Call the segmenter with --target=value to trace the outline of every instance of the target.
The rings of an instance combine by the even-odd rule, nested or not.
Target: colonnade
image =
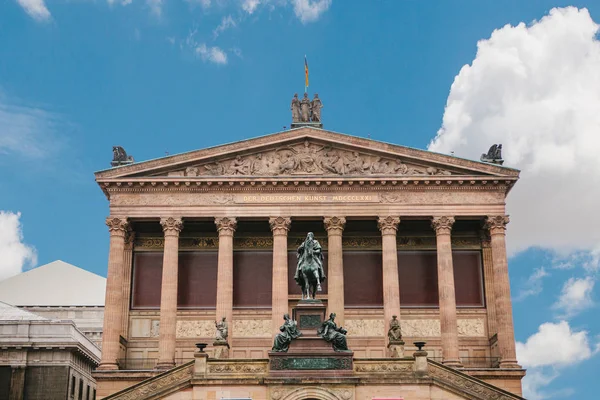
[[[110,234],[110,245],[107,280],[102,359],[98,369],[105,370],[118,369],[117,360],[119,356],[120,337],[124,314],[122,305],[124,301],[121,278],[125,267],[125,237],[129,227],[128,218],[111,216],[106,221]],[[516,357],[505,239],[505,232],[508,215],[486,216],[485,228],[489,230],[493,265],[493,283],[498,343],[501,368],[518,368]],[[432,217],[432,227],[436,233],[441,341],[444,364],[456,367],[461,365],[459,356],[457,318],[451,240],[451,233],[454,220],[452,216]],[[162,287],[160,307],[160,323],[158,368],[169,368],[174,366],[176,342],[178,252],[179,233],[183,227],[182,217],[169,217],[161,219],[165,239],[164,244]],[[382,237],[383,306],[386,333],[393,315],[401,319],[396,237],[400,216],[388,215],[377,218]],[[272,332],[277,334],[283,313],[288,313],[288,284],[287,237],[292,221],[287,215],[269,218],[273,242]],[[232,337],[233,304],[233,239],[237,225],[236,217],[216,217],[215,221],[219,237],[217,285],[216,318],[226,317]],[[336,312],[339,324],[344,324],[344,299],[342,237],[346,221],[343,216],[326,216],[323,221],[328,234],[328,279],[336,283],[328,286],[328,305],[330,310]]]

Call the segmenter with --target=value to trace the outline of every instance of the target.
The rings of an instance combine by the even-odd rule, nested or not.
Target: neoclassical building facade
[[[520,175],[517,170],[309,127],[301,127],[261,137],[96,172],[96,180],[111,204],[107,223],[110,239],[102,360],[95,374],[99,397],[126,399],[156,398],[199,399],[240,398],[284,400],[295,399],[369,399],[379,397],[413,399],[517,399],[521,394],[521,380],[525,373],[516,359],[505,237],[508,218],[505,211],[506,196]],[[298,371],[286,378],[268,362],[274,337],[279,331],[283,314],[292,313],[302,297],[294,279],[297,247],[311,231],[322,246],[327,277],[318,296],[346,330],[354,362],[343,374],[325,370],[322,375]],[[224,317],[230,326],[227,355],[214,352],[215,321]],[[399,320],[405,346],[400,352],[390,351],[387,334],[393,315]],[[209,343],[205,351],[197,351],[195,343]],[[413,342],[426,342],[422,352]]]

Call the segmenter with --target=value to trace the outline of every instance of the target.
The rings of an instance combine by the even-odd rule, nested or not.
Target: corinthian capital
[[[397,233],[397,229],[400,222],[400,218],[395,216],[387,216],[385,217],[379,217],[378,222],[378,226],[383,235],[394,235]]]
[[[129,223],[126,217],[108,216],[105,221],[111,235],[125,235],[125,234],[129,228]]]
[[[287,217],[271,217],[269,220],[270,227],[274,235],[287,235],[291,225],[291,218]]]
[[[490,234],[500,233],[504,234],[506,229],[506,225],[508,224],[510,220],[508,215],[498,215],[496,216],[487,216],[485,222],[485,228],[489,230]]]
[[[344,229],[346,221],[345,217],[324,217],[324,223],[325,227],[329,235],[336,234],[341,235]]]
[[[439,217],[432,217],[432,226],[434,230],[435,230],[437,234],[450,234],[453,225],[455,221],[454,217],[443,216]]]
[[[215,222],[219,235],[233,235],[235,231],[237,226],[237,222],[236,218],[232,217],[216,217]]]
[[[165,235],[178,235],[181,231],[183,227],[183,223],[182,218],[178,217],[168,217],[166,218],[161,218],[160,222],[163,228]]]

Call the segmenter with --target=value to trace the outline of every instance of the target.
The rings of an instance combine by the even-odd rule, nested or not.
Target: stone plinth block
[[[269,375],[279,377],[296,377],[300,376],[309,377],[322,377],[353,376],[353,352],[336,352],[330,349],[314,352],[302,350],[291,350],[286,353],[269,352]]]
[[[228,343],[226,342],[215,341],[213,344],[214,350],[214,358],[217,359],[225,359],[229,358],[229,351],[230,347]]]
[[[316,336],[316,332],[325,319],[326,307],[321,300],[315,299],[311,299],[309,300],[301,300],[293,310],[293,319],[297,321],[298,328],[304,336]]]
[[[405,342],[403,341],[391,341],[388,343],[387,350],[387,356],[391,358],[403,358],[404,356],[404,348]]]

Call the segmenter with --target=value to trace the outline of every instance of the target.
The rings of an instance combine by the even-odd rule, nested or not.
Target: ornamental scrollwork
[[[397,231],[398,226],[400,222],[400,218],[395,216],[380,216],[378,219],[378,226],[383,235],[395,235]]]
[[[119,234],[124,235],[129,228],[129,223],[126,217],[109,216],[105,222],[109,229],[110,234]]]
[[[356,363],[355,367],[355,371],[361,373],[413,373],[413,362],[405,362],[401,363],[388,361],[384,363],[383,362],[373,363]]]
[[[432,217],[432,226],[434,230],[435,230],[437,234],[450,234],[453,225],[455,221],[454,217],[448,216],[443,216],[439,217]]]
[[[178,217],[168,217],[164,218],[161,218],[160,223],[163,228],[165,235],[178,235],[183,227],[183,223],[182,218]]]
[[[219,232],[219,235],[232,235],[235,231],[237,226],[237,222],[236,218],[232,217],[215,217],[215,223],[217,227],[217,231]]]
[[[496,216],[487,216],[484,227],[489,230],[490,234],[500,233],[504,233],[506,229],[506,225],[511,221],[508,215],[498,215]]]
[[[233,157],[197,165],[185,168],[185,175],[190,177],[205,176],[266,176],[289,175],[373,175],[453,175],[449,170],[430,166],[421,166],[406,164],[402,159],[395,157],[384,157],[352,150],[338,148],[327,145],[316,144],[307,140],[302,143],[285,146],[249,155],[238,154]]]
[[[291,218],[287,217],[272,217],[269,219],[269,223],[274,235],[287,235],[291,225]]]
[[[266,374],[267,372],[268,365],[266,362],[262,363],[251,363],[237,362],[235,363],[209,363],[208,368],[208,373],[219,374]]]
[[[341,235],[344,229],[346,222],[346,217],[338,217],[334,216],[332,217],[324,217],[324,223],[325,227],[329,234],[337,234]]]

